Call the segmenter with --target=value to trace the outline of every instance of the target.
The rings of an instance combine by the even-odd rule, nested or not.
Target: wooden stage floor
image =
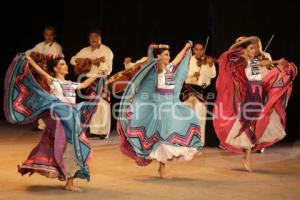
[[[30,126],[15,126],[9,125],[4,122],[0,122],[0,200],[23,199],[38,200],[59,199],[86,200],[133,199],[142,200],[146,199],[157,200],[163,199],[180,200],[193,199],[202,200],[241,200],[295,200],[300,199],[300,141],[293,143],[276,145],[267,149],[264,154],[253,154],[253,167],[255,171],[251,173],[244,171],[241,161],[241,156],[229,153],[216,148],[204,148],[201,155],[197,156],[190,162],[172,161],[166,166],[173,180],[160,180],[157,175],[158,162],[154,162],[146,167],[138,167],[134,161],[122,155],[119,149],[119,137],[114,133],[108,140],[102,141],[92,138],[91,143],[93,150],[93,158],[91,162],[91,182],[79,180],[74,182],[84,190],[83,194],[64,191],[62,187],[64,183],[54,179],[48,179],[37,174],[22,177],[17,171],[17,164],[25,160],[30,150],[37,144],[42,132],[32,132]]]

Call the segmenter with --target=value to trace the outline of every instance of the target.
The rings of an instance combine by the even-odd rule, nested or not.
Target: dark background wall
[[[88,45],[88,31],[94,27],[99,27],[102,31],[104,44],[108,45],[115,54],[113,73],[123,69],[122,59],[128,55],[136,59],[145,55],[148,44],[153,41],[166,43],[171,45],[171,52],[174,56],[188,39],[205,42],[205,38],[210,34],[210,41],[207,52],[217,58],[239,35],[260,35],[264,46],[272,34],[276,35],[268,50],[275,60],[284,57],[300,65],[299,49],[300,45],[300,23],[296,22],[300,19],[300,5],[295,1],[270,1],[246,0],[242,1],[234,0],[223,1],[217,0],[203,0],[199,1],[189,0],[179,2],[154,0],[150,1],[130,0],[126,1],[112,0],[88,0],[82,1],[60,0],[53,0],[47,4],[38,1],[6,2],[0,9],[1,36],[0,59],[1,72],[0,81],[0,94],[3,94],[3,84],[5,71],[16,53],[24,51],[32,47],[43,39],[42,34],[44,26],[51,24],[57,29],[57,40],[63,47],[67,62],[80,49]],[[300,81],[298,77],[294,86],[294,91],[287,109],[288,120],[287,127],[289,135],[285,140],[294,141],[300,137],[300,121],[297,115],[300,111],[300,106],[296,104],[300,101]],[[210,121],[207,123],[208,145],[216,145],[217,141]],[[214,92],[214,86],[208,87],[208,92]],[[0,118],[4,119],[2,105]],[[69,78],[74,78],[71,71]],[[1,106],[4,98],[0,98]]]

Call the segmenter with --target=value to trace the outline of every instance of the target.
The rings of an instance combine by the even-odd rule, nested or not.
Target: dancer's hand
[[[29,56],[27,54],[25,58],[28,63],[31,64],[31,65],[35,63],[35,61]]]
[[[149,49],[163,48],[168,49],[170,48],[170,46],[165,44],[158,44],[160,45],[156,44],[150,44],[149,47]]]
[[[132,60],[132,58],[130,57],[125,57],[124,60],[123,64],[125,65],[131,62]]]
[[[39,75],[43,77],[48,84],[51,84],[52,78],[49,74],[38,65],[30,56],[26,56],[25,58],[26,60],[30,65]]]
[[[162,48],[169,49],[171,47],[168,45],[164,44],[160,44],[159,43],[158,48]]]
[[[186,43],[185,47],[186,49],[191,47],[191,44],[190,43]]]
[[[193,42],[190,40],[186,43],[185,47],[188,48],[192,47],[193,46]]]

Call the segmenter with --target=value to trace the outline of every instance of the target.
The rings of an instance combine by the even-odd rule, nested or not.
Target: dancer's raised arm
[[[191,48],[192,45],[191,42],[187,42],[183,49],[179,52],[173,61],[172,60],[173,65],[176,65],[174,66],[178,65],[185,55],[187,51]]]
[[[26,59],[28,62],[37,73],[45,79],[48,84],[51,84],[51,82],[53,78],[51,75],[50,75],[37,64],[30,56],[26,56]]]

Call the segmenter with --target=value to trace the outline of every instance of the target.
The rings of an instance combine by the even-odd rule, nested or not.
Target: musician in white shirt
[[[206,117],[207,109],[206,104],[206,100],[203,98],[202,91],[205,87],[209,86],[211,82],[211,79],[216,77],[216,69],[214,64],[212,58],[205,55],[205,48],[200,42],[195,42],[193,49],[193,55],[190,60],[189,66],[189,70],[186,78],[184,87],[183,91],[184,93],[183,100],[185,104],[193,108],[197,115],[200,121],[201,137],[201,142],[203,146],[205,143],[205,135]]]
[[[56,36],[56,32],[53,26],[48,26],[44,28],[44,38],[45,40],[41,42],[36,45],[31,49],[26,51],[25,53],[26,55],[30,55],[30,53],[35,52],[45,55],[58,55],[62,54],[62,49],[61,45],[57,42],[55,40]]]
[[[193,53],[195,54],[191,57],[189,65],[189,69],[185,83],[190,84],[206,87],[211,84],[210,83],[211,79],[216,77],[216,69],[214,64],[211,59],[213,59],[212,58],[205,55],[205,49],[203,45],[199,43],[195,43],[193,49]]]
[[[86,58],[90,59],[92,63],[90,73],[93,73],[97,71],[98,67],[105,72],[105,75],[109,75],[111,73],[112,69],[113,57],[113,53],[109,47],[103,44],[102,45],[101,35],[100,31],[96,30],[94,30],[90,32],[89,37],[90,46],[84,48],[79,51],[76,55],[72,57],[70,63],[75,66],[75,65],[80,64],[86,60]]]
[[[100,69],[103,73],[103,74],[108,76],[112,72],[113,57],[113,53],[110,48],[103,44],[102,45],[102,41],[101,34],[99,30],[92,30],[89,34],[89,40],[90,46],[84,48],[79,51],[76,55],[72,57],[70,63],[75,66],[77,65],[81,65],[88,60],[91,64],[89,73],[87,75],[91,74],[95,74]],[[104,139],[110,133],[111,125],[111,111],[109,102],[103,98],[101,98],[98,105],[97,109],[93,115],[91,120],[90,127],[90,135],[96,135],[100,136],[100,139]]]

